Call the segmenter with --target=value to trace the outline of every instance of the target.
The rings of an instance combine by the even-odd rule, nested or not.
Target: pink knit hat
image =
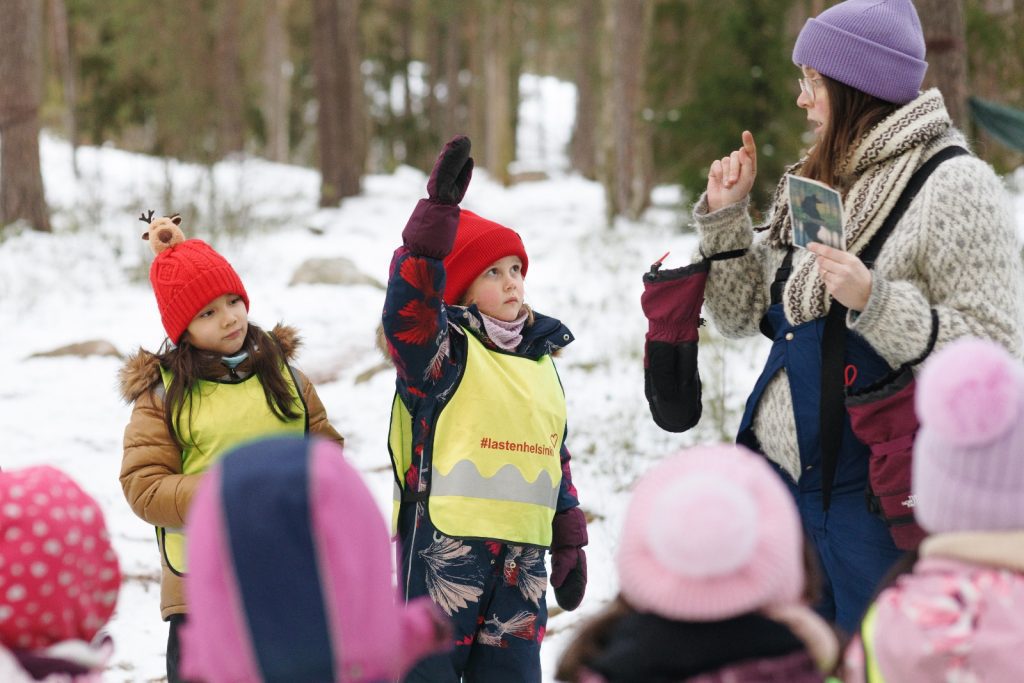
[[[452,642],[447,619],[427,597],[399,607],[393,585],[389,534],[379,508],[356,471],[344,459],[340,446],[326,440],[279,437],[252,442],[225,455],[205,476],[193,500],[187,521],[187,547],[190,569],[184,581],[190,617],[182,633],[183,675],[213,683],[233,681],[378,681],[398,679],[418,658],[448,649]]]
[[[632,494],[617,559],[622,595],[636,609],[674,619],[697,621],[717,621],[766,607],[798,602],[804,587],[803,538],[798,514],[789,491],[763,458],[737,445],[695,446],[665,460],[644,475]]]
[[[915,442],[912,475],[915,518],[930,532],[1024,530],[1024,367],[1002,347],[990,341],[968,338],[955,341],[931,357],[923,366],[916,394],[916,406],[921,425]]]
[[[96,501],[63,472],[50,466],[36,466],[23,469],[0,472],[0,645],[9,649],[35,650],[68,640],[90,641],[113,614],[121,580],[117,558],[111,546],[102,513]]]

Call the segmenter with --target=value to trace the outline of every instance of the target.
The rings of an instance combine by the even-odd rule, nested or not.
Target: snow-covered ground
[[[101,502],[126,577],[111,628],[117,649],[109,681],[154,681],[163,679],[166,626],[159,618],[159,567],[153,530],[130,511],[118,484],[122,432],[131,411],[118,397],[115,376],[122,360],[111,356],[32,357],[67,344],[103,338],[124,354],[140,346],[155,350],[164,335],[146,274],[150,255],[138,214],[152,208],[159,213],[198,211],[200,220],[182,225],[188,235],[210,240],[235,266],[250,293],[252,320],[266,327],[282,320],[299,328],[306,342],[298,364],[314,378],[333,424],[347,437],[347,457],[359,467],[385,514],[389,514],[391,478],[386,442],[393,373],[367,373],[382,362],[373,342],[384,292],[373,285],[288,285],[301,262],[312,257],[347,257],[364,273],[384,282],[391,254],[414,202],[424,194],[426,175],[406,167],[391,175],[366,177],[363,194],[335,209],[317,210],[318,173],[252,159],[220,164],[211,169],[103,148],[79,149],[80,178],[73,177],[70,147],[47,134],[42,139],[43,172],[56,230],[50,235],[9,228],[0,236],[0,467],[11,468],[46,462],[65,469]],[[477,171],[463,206],[519,230],[531,257],[526,300],[542,312],[561,318],[579,338],[557,360],[568,403],[573,470],[583,507],[591,514],[588,595],[579,611],[552,615],[542,652],[546,680],[553,680],[554,664],[580,621],[598,611],[617,591],[613,558],[631,483],[657,460],[689,444],[731,436],[745,395],[767,348],[758,340],[740,343],[708,339],[701,349],[707,408],[700,427],[679,436],[660,431],[650,418],[643,393],[642,352],[646,324],[639,306],[642,273],[664,252],[671,251],[668,267],[687,264],[695,246],[682,196],[675,188],[659,188],[655,205],[640,222],[605,226],[601,187],[564,172],[569,124],[557,112],[571,111],[571,90],[541,80],[529,84],[538,95],[524,106],[521,168],[550,171],[550,179],[504,188]],[[1024,199],[1017,197],[1017,214],[1024,214]]]

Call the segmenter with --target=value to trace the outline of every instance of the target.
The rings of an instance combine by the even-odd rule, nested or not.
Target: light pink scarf
[[[503,321],[481,313],[485,331],[487,335],[495,344],[499,348],[505,351],[514,351],[522,341],[522,332],[528,317],[528,312],[525,307],[514,321]]]

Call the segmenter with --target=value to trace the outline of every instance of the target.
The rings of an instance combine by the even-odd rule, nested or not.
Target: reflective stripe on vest
[[[273,434],[304,434],[306,427],[305,407],[290,371],[284,367],[283,373],[300,415],[295,419],[283,421],[274,414],[267,402],[262,384],[255,375],[234,383],[199,380],[186,401],[179,424],[175,425],[179,441],[184,445],[182,453],[182,474],[198,474],[212,466],[225,452],[242,443]],[[157,536],[166,565],[176,574],[184,574],[186,570],[184,530],[157,527]],[[170,385],[173,374],[161,367],[161,371],[165,392]]]
[[[481,538],[546,547],[551,544],[551,523],[556,507],[561,479],[560,451],[566,424],[565,397],[552,360],[548,354],[537,360],[487,350],[472,333],[467,332],[467,357],[464,371],[455,391],[439,415],[434,431],[428,507],[431,520],[438,530],[452,537]]]
[[[874,652],[874,634],[877,617],[877,604],[873,603],[869,608],[863,619],[861,629],[861,638],[864,655],[864,670],[867,683],[884,683],[884,679],[879,670]]]

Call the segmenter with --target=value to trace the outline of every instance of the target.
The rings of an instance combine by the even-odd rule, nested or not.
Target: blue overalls
[[[794,326],[786,320],[782,303],[772,303],[762,322],[762,329],[773,341],[766,364],[748,399],[737,437],[737,442],[760,449],[752,428],[754,412],[768,383],[781,368],[786,369],[793,402],[801,469],[799,481],[794,483],[788,473],[776,466],[794,496],[805,530],[815,547],[823,573],[822,600],[816,609],[825,618],[835,622],[848,633],[854,634],[879,582],[902,553],[894,544],[885,523],[868,510],[865,495],[868,479],[868,448],[853,435],[848,414],[845,418],[828,511],[823,506],[820,429],[822,337],[825,317]],[[845,377],[848,388],[854,389],[869,385],[890,371],[889,365],[858,335],[846,329]]]

